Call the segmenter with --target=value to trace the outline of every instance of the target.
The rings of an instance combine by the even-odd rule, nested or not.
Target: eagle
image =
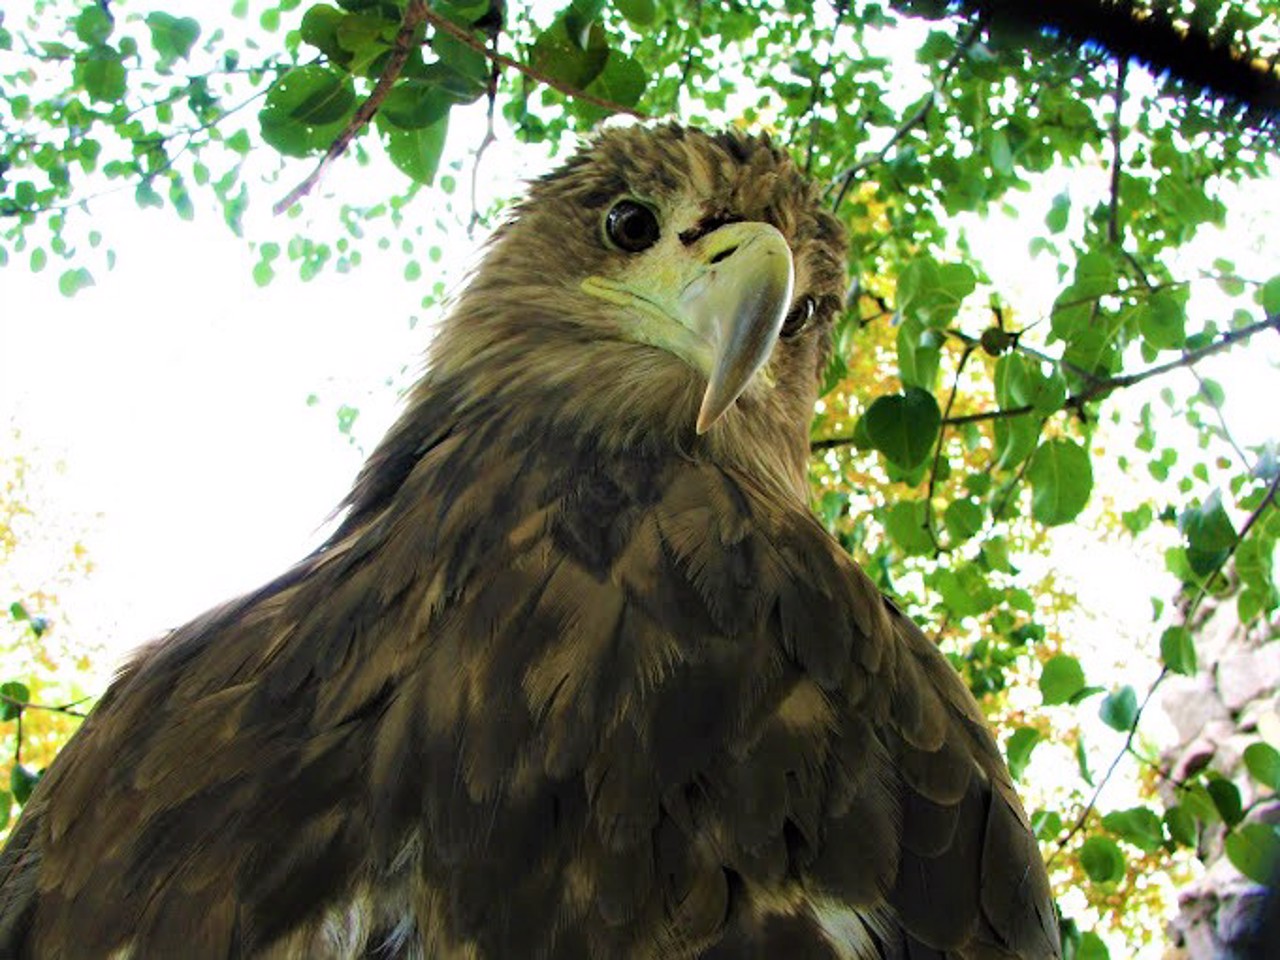
[[[32,794],[0,860],[0,956],[16,958],[358,958],[436,960],[684,960],[688,958],[1057,958],[1058,925],[1040,852],[1000,752],[969,690],[934,645],[857,567],[807,508],[808,427],[844,289],[845,232],[783,149],[763,136],[640,124],[601,131],[517,204],[429,345],[425,370],[398,420],[363,467],[327,542],[273,582],[210,611],[140,650],[123,669]]]

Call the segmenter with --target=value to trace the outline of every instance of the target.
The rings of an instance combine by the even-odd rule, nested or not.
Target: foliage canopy
[[[1205,824],[1226,822],[1228,855],[1244,874],[1260,879],[1280,844],[1275,828],[1250,821],[1233,783],[1204,772],[1175,785],[1176,801],[1100,812],[1095,805],[1110,773],[1091,771],[1081,718],[1098,716],[1136,768],[1156,766],[1138,732],[1143,709],[1165,676],[1196,672],[1194,609],[1207,593],[1232,597],[1242,623],[1273,620],[1280,600],[1274,569],[1280,476],[1276,445],[1240,447],[1222,413],[1227,386],[1194,372],[1201,361],[1280,331],[1280,276],[1246,275],[1229,256],[1189,263],[1182,252],[1203,229],[1226,223],[1229,202],[1270,177],[1274,132],[1092,50],[1075,50],[1048,34],[926,0],[883,2],[604,0],[495,4],[482,0],[235,1],[229,14],[181,15],[175,3],[32,1],[0,23],[0,265],[55,273],[62,293],[76,295],[112,257],[109,227],[93,219],[97,196],[129,189],[140,208],[169,206],[184,219],[212,200],[237,234],[249,206],[270,203],[283,190],[262,178],[263,159],[298,187],[279,204],[296,216],[328,165],[390,163],[400,174],[376,205],[341,207],[337,242],[302,232],[286,247],[259,242],[255,279],[268,284],[285,255],[305,279],[325,269],[351,269],[389,238],[423,233],[412,204],[426,191],[454,191],[462,171],[440,172],[446,145],[473,134],[449,122],[470,104],[488,105],[487,131],[476,133],[474,176],[495,137],[553,154],[606,117],[618,114],[765,129],[793,152],[849,227],[851,290],[813,432],[813,498],[822,519],[873,576],[933,630],[999,725],[1015,776],[1023,777],[1038,746],[1054,742],[1079,758],[1078,774],[1038,793],[1033,816],[1060,889],[1081,888],[1066,927],[1076,956],[1106,955],[1094,926],[1142,936],[1120,906],[1143,898],[1143,874],[1182,870]],[[1070,600],[1049,581],[1029,582],[1018,559],[1052,547],[1051,528],[1071,525],[1098,517],[1139,549],[1162,549],[1182,604],[1156,613],[1147,650],[1155,678],[1145,692],[1090,676],[1059,620]],[[1262,53],[1280,50],[1280,3],[1196,0],[1184,21]],[[1052,276],[1052,295],[1038,303],[994,267],[1020,250],[981,250],[972,239],[983,217],[1004,217]],[[1245,758],[1264,794],[1280,788],[1280,753],[1259,741]],[[16,679],[0,689],[4,721],[19,719],[31,690]],[[1126,391],[1152,381],[1165,390],[1137,406]],[[410,258],[404,277],[417,283],[422,268]]]

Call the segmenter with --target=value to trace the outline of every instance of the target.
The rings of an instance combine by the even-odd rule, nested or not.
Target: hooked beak
[[[686,247],[673,238],[665,246],[653,249],[621,280],[592,277],[581,283],[584,291],[616,304],[635,308],[636,324],[627,332],[638,342],[650,343],[674,353],[707,376],[707,384],[696,421],[697,433],[706,433],[735,402],[771,355],[793,294],[794,272],[791,251],[780,231],[760,221],[724,225]]]

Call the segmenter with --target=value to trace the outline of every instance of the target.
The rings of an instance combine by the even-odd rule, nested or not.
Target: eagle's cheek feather
[[[330,540],[278,579],[183,626],[133,658],[35,790],[0,859],[0,958],[425,958],[433,960],[736,960],[746,958],[1056,958],[1057,926],[1043,863],[1000,753],[971,694],[932,643],[884,597],[805,508],[808,427],[832,318],[842,302],[843,232],[784,153],[765,140],[672,127],[609,129],[557,172],[532,186],[431,344],[429,370],[360,475]]]
[[[581,290],[627,312],[621,332],[633,340],[671,351],[708,379],[696,420],[696,433],[705,434],[739,397],[772,354],[782,323],[791,307],[795,273],[791,251],[783,235],[768,223],[738,222],[710,231],[692,241],[669,240],[627,264],[618,277],[592,276],[582,281]]]

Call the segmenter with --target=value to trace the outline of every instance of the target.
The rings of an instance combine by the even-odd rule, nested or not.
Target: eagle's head
[[[672,125],[609,129],[537,183],[497,235],[481,266],[434,343],[430,365],[436,375],[462,378],[477,397],[516,417],[530,417],[529,429],[577,429],[606,447],[674,448],[686,456],[713,459],[748,473],[769,486],[804,496],[807,429],[829,347],[831,322],[842,303],[844,243],[840,222],[820,208],[811,185],[783,151],[764,140],[729,131],[716,135]]]

